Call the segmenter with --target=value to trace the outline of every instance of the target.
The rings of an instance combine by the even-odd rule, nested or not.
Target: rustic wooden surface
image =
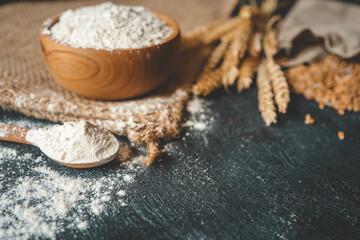
[[[142,95],[154,89],[164,82],[171,73],[175,65],[179,51],[180,41],[180,32],[178,24],[168,16],[154,12],[173,29],[173,33],[159,45],[154,45],[137,49],[117,49],[112,51],[92,49],[76,48],[58,43],[54,41],[47,35],[42,34],[42,29],[40,32],[40,42],[43,55],[47,67],[57,81],[63,86],[69,90],[86,97],[94,99],[111,100],[132,98]],[[57,22],[58,17],[54,17],[53,23]]]
[[[279,117],[277,125],[270,127],[265,126],[257,109],[257,89],[253,87],[241,95],[219,91],[208,98],[209,110],[205,115],[214,117],[212,129],[203,133],[185,128],[178,139],[171,142],[175,150],[161,157],[162,161],[150,167],[138,176],[128,189],[128,206],[122,207],[115,203],[111,204],[111,211],[102,214],[95,221],[89,223],[91,228],[84,232],[65,231],[58,235],[59,239],[253,239],[360,239],[360,130],[359,126],[360,114],[351,112],[340,117],[335,110],[327,108],[320,110],[315,102],[307,100],[299,95],[292,95],[288,113]],[[82,170],[70,169],[49,160],[49,166],[54,170],[67,175],[105,176],[111,164],[96,169]],[[39,149],[14,143],[0,142],[0,147],[12,147],[23,153],[31,152],[35,158],[41,155]],[[1,111],[0,119],[25,119],[22,115],[12,112]],[[304,125],[304,117],[306,113],[310,113],[317,122],[313,125]],[[336,135],[339,130],[345,131],[346,139],[341,142]],[[21,176],[20,172],[10,176],[10,182]]]

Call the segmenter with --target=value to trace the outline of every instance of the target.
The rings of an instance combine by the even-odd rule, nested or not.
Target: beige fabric
[[[314,59],[321,57],[329,53],[345,58],[352,58],[360,53],[360,28],[358,24],[360,21],[360,5],[338,1],[326,0],[299,0],[294,6],[285,18],[283,23],[279,30],[278,37],[280,48],[291,52],[295,56],[285,65],[291,66],[306,62],[310,62]]]
[[[149,95],[135,100],[119,101],[98,101],[82,98],[66,90],[56,83],[46,68],[42,58],[38,40],[39,27],[46,18],[70,8],[74,8],[84,5],[93,5],[99,3],[98,1],[65,1],[63,2],[24,2],[7,4],[0,6],[0,75],[0,104],[3,108],[16,110],[27,115],[58,122],[86,120],[105,127],[118,134],[127,136],[133,142],[150,144],[150,148],[153,153],[157,151],[154,143],[160,138],[174,137],[178,133],[183,109],[188,97],[186,85],[192,82],[201,63],[203,55],[196,52],[182,51],[177,70],[161,88]],[[144,5],[154,10],[170,15],[178,21],[182,29],[186,31],[196,26],[210,22],[220,18],[227,18],[236,4],[236,0],[219,1],[215,0],[155,0],[150,1],[142,0],[113,1],[112,2],[135,5]]]

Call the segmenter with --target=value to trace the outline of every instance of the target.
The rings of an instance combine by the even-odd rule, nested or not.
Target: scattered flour
[[[46,238],[55,239],[60,232],[70,231],[80,232],[87,229],[98,219],[100,214],[116,214],[120,207],[128,206],[127,196],[131,190],[129,186],[146,167],[141,164],[133,163],[143,161],[144,155],[134,157],[131,153],[121,154],[115,168],[109,168],[105,171],[76,172],[75,174],[64,173],[47,166],[50,160],[30,153],[23,153],[0,144],[0,196],[0,239],[31,239]],[[134,159],[129,163],[128,159]],[[125,145],[121,148],[126,149]],[[123,159],[125,155],[127,159]]]
[[[89,229],[102,215],[117,214],[121,208],[132,204],[127,197],[132,193],[132,185],[146,168],[143,164],[144,154],[134,158],[131,148],[124,144],[120,146],[119,160],[114,168],[108,168],[104,171],[71,172],[70,170],[63,171],[59,168],[49,167],[49,159],[36,154],[26,153],[26,149],[17,151],[8,147],[4,147],[0,141],[0,200],[0,239],[27,239],[50,238],[54,239],[63,232],[70,231],[80,235],[83,230]],[[189,119],[185,124],[189,130],[202,137],[212,129],[213,118],[212,113],[208,108],[208,103],[201,99],[196,98],[187,105],[187,110],[190,114]],[[38,127],[48,126],[48,123],[38,123],[41,121],[28,121],[25,117],[22,121],[25,127],[33,126]],[[181,155],[185,154],[176,145],[169,143],[164,146],[167,151]],[[202,131],[195,124],[200,122],[206,126]],[[7,119],[9,123],[16,124],[15,120]],[[131,162],[125,161],[131,158]]]
[[[187,109],[187,111],[191,114],[189,120],[184,123],[184,126],[191,128],[189,129],[203,132],[211,129],[211,125],[214,120],[213,117],[208,116],[208,114],[206,114],[208,111],[206,107],[207,102],[206,104],[205,100],[199,98],[195,98],[188,102]]]
[[[42,128],[29,131],[26,136],[26,140],[37,146],[48,156],[53,159],[66,163],[78,164],[79,163],[88,163],[106,161],[118,153],[119,147],[119,142],[111,132],[102,129],[85,121],[81,121],[79,122],[68,122],[63,125],[58,125],[48,128]]]
[[[155,44],[160,44],[165,39],[170,36],[173,30],[162,20],[145,8],[141,6],[136,6],[115,5],[109,2],[94,6],[83,7],[73,10],[66,10],[60,17],[58,23],[51,27],[48,19],[44,23],[45,28],[43,31],[44,34],[49,34],[52,39],[60,43],[79,48],[90,48],[112,50],[119,49],[140,48],[144,46],[149,46]]]
[[[123,178],[124,181],[127,182],[131,182],[135,179],[132,178],[134,177],[128,174],[126,174]]]
[[[8,131],[8,127],[4,126],[1,126],[0,124],[0,137],[5,137],[7,135]]]

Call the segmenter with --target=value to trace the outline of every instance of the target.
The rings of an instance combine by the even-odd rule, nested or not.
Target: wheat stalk
[[[229,32],[235,29],[240,25],[242,20],[240,16],[236,17],[235,17],[225,22],[221,25],[217,27],[212,30],[205,33],[202,39],[202,42],[205,44],[209,44],[217,40],[224,35]]]
[[[266,66],[264,61],[262,61],[262,62],[259,66],[257,72],[257,80],[259,109],[261,113],[262,118],[267,126],[270,126],[271,123],[275,123],[278,121],[276,120],[277,116],[276,111],[273,99],[273,95],[272,91],[271,82],[267,74]]]
[[[144,159],[144,163],[148,166],[152,165],[155,160],[161,151],[160,151],[157,143],[155,142],[149,142],[148,145],[148,149],[149,155]]]
[[[208,34],[208,32],[214,31],[214,29],[221,28],[222,25],[229,21],[230,20],[220,20],[215,22],[200,26],[188,32],[183,35],[181,41],[181,45],[182,49],[190,49],[196,47],[204,42],[203,41],[204,36]]]

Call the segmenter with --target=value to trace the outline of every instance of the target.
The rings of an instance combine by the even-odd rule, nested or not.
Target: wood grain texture
[[[5,133],[4,135],[0,134],[0,140],[8,141],[26,144],[33,145],[25,139],[28,131],[29,131],[29,129],[16,126],[9,124],[1,123],[0,121],[0,132],[4,132]]]
[[[53,159],[52,160],[62,165],[73,168],[91,168],[98,167],[107,163],[108,163],[117,157],[118,153],[115,153],[117,154],[111,156],[107,158],[102,160],[102,161],[91,163],[84,163],[78,164],[70,163],[66,163]]]
[[[40,42],[43,55],[45,61],[48,69],[56,80],[58,82],[67,89],[84,97],[95,99],[110,100],[125,99],[140,96],[154,89],[164,82],[171,73],[175,65],[178,54],[180,42],[180,31],[178,25],[174,20],[167,16],[159,13],[153,12],[173,29],[173,33],[159,45],[153,45],[137,49],[117,49],[112,51],[80,48],[76,48],[58,43],[53,40],[47,35],[42,34],[43,25],[40,34]],[[53,25],[59,20],[57,15],[53,21]]]

